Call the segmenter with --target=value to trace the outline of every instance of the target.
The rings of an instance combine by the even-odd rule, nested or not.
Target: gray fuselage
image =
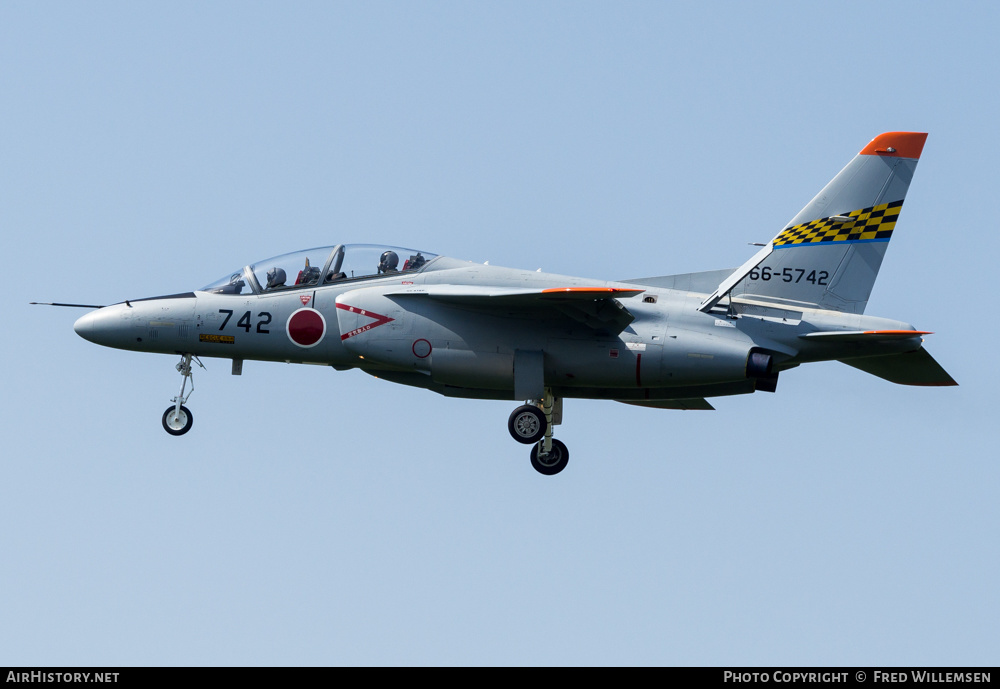
[[[921,348],[920,332],[888,341],[810,340],[809,333],[843,331],[914,331],[908,323],[828,310],[780,306],[738,297],[706,313],[698,308],[717,281],[692,279],[658,287],[657,280],[610,282],[477,264],[438,256],[418,270],[247,294],[196,292],[124,302],[93,311],[80,318],[74,329],[84,338],[106,346],[143,352],[328,365],[340,370],[356,368],[395,382],[426,388],[451,396],[512,400],[532,398],[543,385],[556,396],[624,400],[672,400],[754,392],[761,374],[747,368],[752,352],[770,355],[774,374],[802,363],[913,351]],[[601,302],[548,300],[544,304],[528,300],[492,299],[488,290],[572,291],[585,288],[622,289],[626,296]],[[480,291],[480,298],[451,297],[432,289],[456,285]]]

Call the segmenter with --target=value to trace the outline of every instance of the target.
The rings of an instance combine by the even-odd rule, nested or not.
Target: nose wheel
[[[546,388],[542,399],[531,403],[527,403],[515,409],[510,416],[508,422],[508,429],[512,437],[519,442],[533,445],[530,456],[532,466],[542,475],[553,475],[562,471],[568,463],[569,454],[565,444],[552,437],[553,426],[561,423],[562,411],[562,400],[554,397],[550,388]]]
[[[184,405],[194,390],[193,375],[191,364],[192,358],[204,370],[204,366],[195,356],[185,353],[175,368],[182,374],[182,384],[179,394],[171,400],[172,405],[165,410],[161,419],[164,430],[168,433],[175,436],[183,435],[189,431],[193,424],[193,414]],[[190,389],[185,395],[185,390],[190,379]]]
[[[163,414],[162,419],[162,424],[167,433],[177,436],[187,433],[193,425],[193,416],[188,408],[182,405],[179,409],[174,406],[168,407]]]

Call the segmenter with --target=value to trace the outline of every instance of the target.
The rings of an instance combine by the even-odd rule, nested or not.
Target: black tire
[[[560,473],[568,465],[569,453],[565,444],[553,438],[551,451],[548,456],[539,458],[540,443],[535,445],[531,451],[531,465],[541,474],[550,476]]]
[[[536,406],[526,404],[517,408],[511,413],[508,423],[508,429],[512,438],[521,443],[526,444],[537,443],[545,434],[547,425],[544,413]]]
[[[185,434],[190,430],[193,424],[193,415],[185,406],[181,406],[179,415],[175,418],[174,414],[176,407],[172,405],[165,410],[161,420],[164,430],[171,435],[178,436]]]

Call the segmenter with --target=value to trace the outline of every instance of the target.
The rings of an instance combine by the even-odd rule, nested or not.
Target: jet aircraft
[[[180,355],[181,388],[161,418],[166,432],[181,436],[192,428],[193,416],[186,404],[193,388],[192,364],[206,356],[232,360],[232,374],[241,375],[243,360],[320,364],[339,370],[359,369],[376,377],[453,397],[521,401],[507,420],[511,437],[529,446],[532,466],[548,476],[565,469],[570,453],[552,429],[562,422],[565,398],[603,399],[659,409],[711,410],[708,398],[776,390],[779,375],[806,362],[836,360],[897,384],[938,386],[957,384],[922,346],[924,332],[900,321],[863,315],[927,135],[893,131],[876,137],[765,245],[739,268],[610,282],[473,263],[419,250],[370,245],[339,244],[286,254],[240,267],[199,290],[97,307],[75,322],[75,332],[89,341],[120,349]]]

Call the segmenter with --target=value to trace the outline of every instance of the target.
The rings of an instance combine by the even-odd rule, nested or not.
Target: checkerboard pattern
[[[889,203],[853,211],[845,215],[852,219],[846,222],[837,221],[830,217],[823,218],[787,228],[772,242],[776,248],[791,245],[880,240],[889,241],[904,201],[900,200]]]

